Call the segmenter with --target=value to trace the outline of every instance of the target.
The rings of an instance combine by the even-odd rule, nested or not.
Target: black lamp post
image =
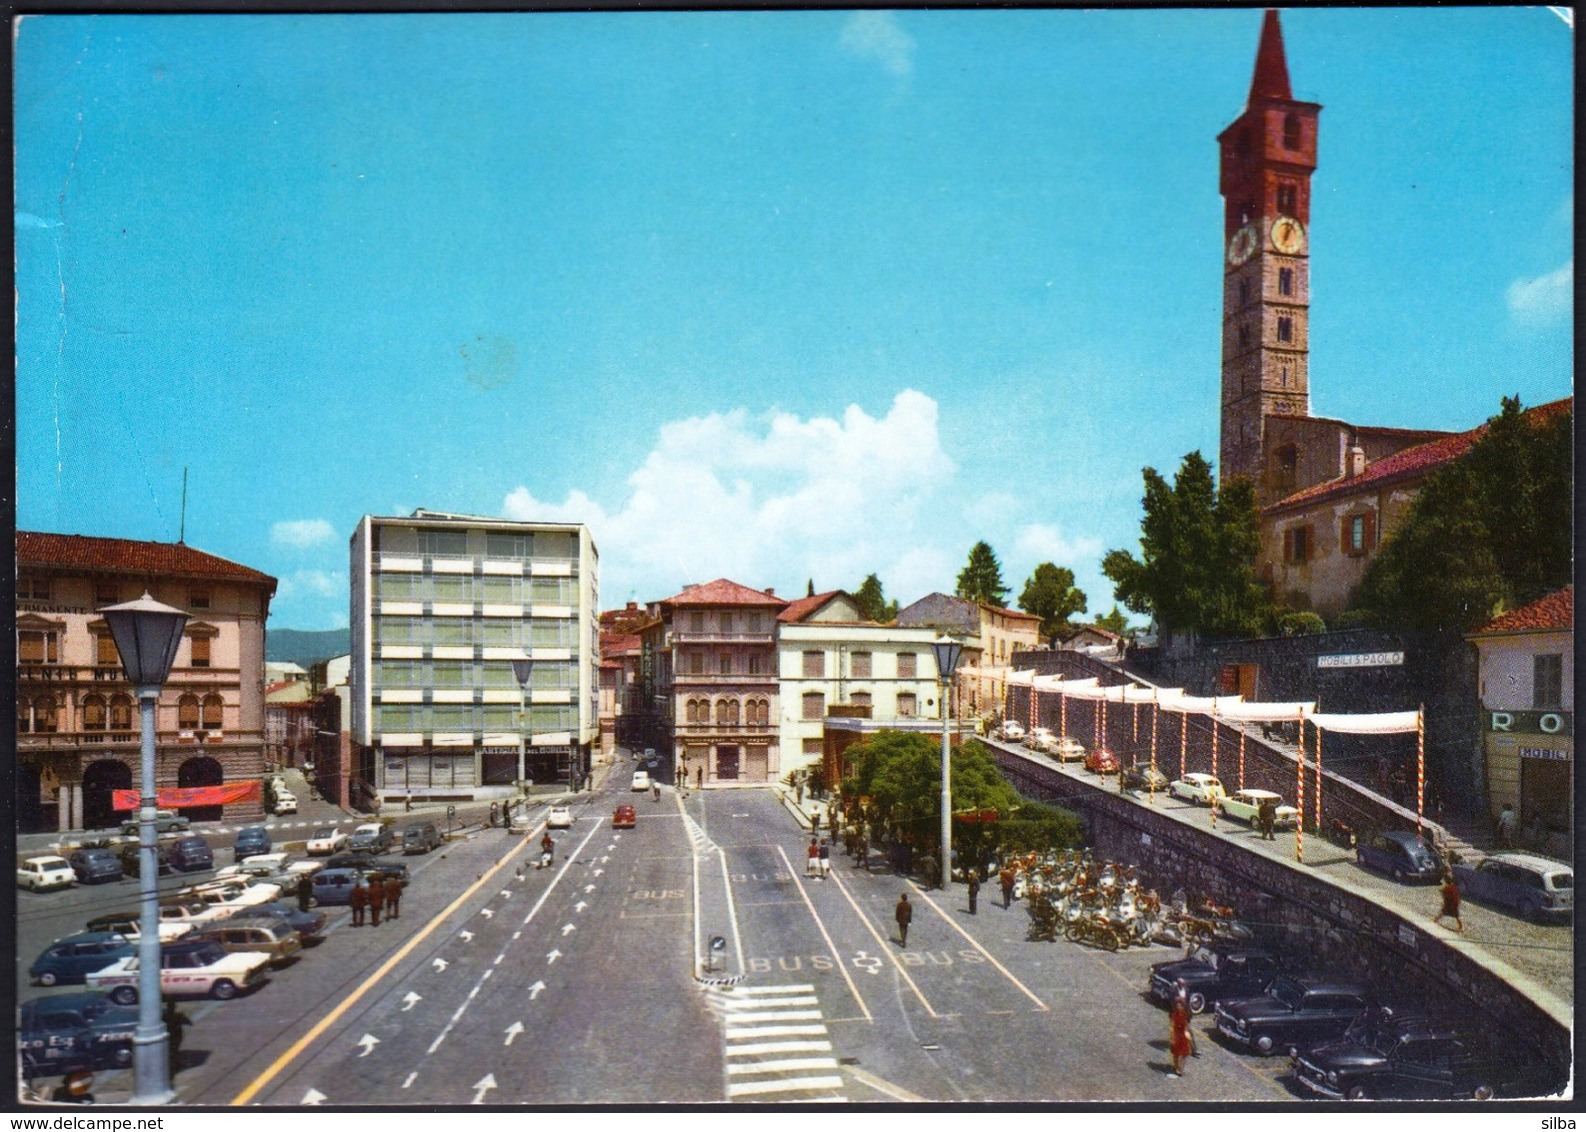
[[[155,754],[156,750],[156,705],[178,651],[188,614],[157,602],[146,592],[139,600],[99,610],[108,624],[126,675],[140,704],[141,742],[141,785],[139,815],[140,902],[139,977],[139,1015],[134,1037],[134,1093],[129,1102],[135,1105],[161,1105],[175,1099],[170,1084],[167,1033],[161,1015],[161,956],[157,894]]]
[[[949,726],[951,683],[962,653],[962,644],[945,634],[931,643],[938,669],[942,722],[941,795],[940,801],[941,819],[941,886],[944,890],[949,884],[951,872],[950,750]]]

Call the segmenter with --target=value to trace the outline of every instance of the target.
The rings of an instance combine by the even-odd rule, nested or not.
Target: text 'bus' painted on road
[[[630,899],[637,900],[660,900],[681,899],[685,897],[685,890],[636,890],[630,893]]]
[[[836,969],[836,961],[828,953],[808,956],[751,957],[746,960],[749,972],[763,974],[776,970],[795,972],[808,968],[817,971],[827,971]],[[905,951],[897,954],[898,961],[908,967],[939,966],[951,966],[955,961],[974,964],[985,963],[985,957],[974,950],[966,949],[958,951],[923,952]],[[849,959],[852,965],[863,970],[867,969],[866,962],[877,964],[881,961],[876,957],[859,955]]]

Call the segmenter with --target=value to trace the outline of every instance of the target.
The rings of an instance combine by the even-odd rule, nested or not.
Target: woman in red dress
[[[1181,986],[1174,999],[1170,1012],[1170,1026],[1171,1030],[1170,1047],[1173,1068],[1170,1076],[1177,1077],[1182,1075],[1184,1059],[1193,1053],[1194,1045],[1190,1021],[1191,1017],[1185,989]]]

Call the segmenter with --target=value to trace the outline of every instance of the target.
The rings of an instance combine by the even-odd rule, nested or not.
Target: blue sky
[[[1114,603],[1098,563],[1108,548],[1137,548],[1142,466],[1170,473],[1191,449],[1217,457],[1222,239],[1215,137],[1244,107],[1262,14],[1252,10],[27,17],[15,37],[18,528],[174,541],[187,467],[186,542],[278,576],[271,626],[318,630],[347,623],[347,540],[360,516],[425,508],[590,523],[602,555],[602,605],[659,598],[720,575],[785,593],[854,586],[873,570],[903,603],[951,585],[976,539],[992,543],[1014,594],[1041,560],[1071,566],[1097,615]],[[1535,404],[1572,392],[1572,29],[1549,8],[1294,10],[1282,18],[1295,96],[1323,103],[1311,227],[1311,411],[1367,424],[1464,430],[1493,414],[1505,393]]]

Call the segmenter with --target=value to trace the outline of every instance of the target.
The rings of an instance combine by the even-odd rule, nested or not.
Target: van
[[[442,844],[442,839],[436,827],[431,823],[421,823],[406,827],[402,832],[402,848],[404,855],[428,853]]]
[[[172,844],[170,850],[170,858],[171,866],[179,871],[186,872],[213,868],[214,862],[212,849],[203,838],[196,835],[181,838]]]

